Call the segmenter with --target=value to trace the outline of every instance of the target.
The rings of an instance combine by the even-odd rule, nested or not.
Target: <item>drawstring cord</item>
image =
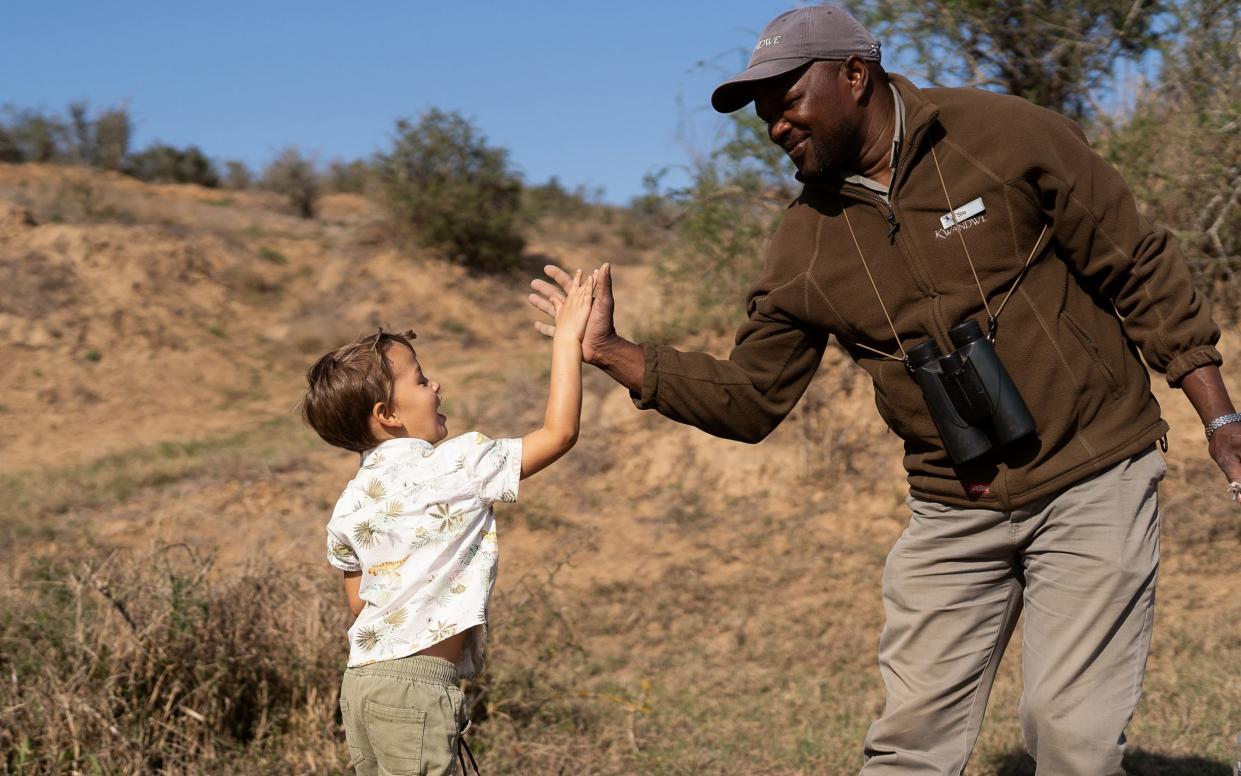
[[[457,742],[457,757],[460,763],[462,776],[468,776],[466,768],[466,756],[468,756],[470,765],[471,765],[475,776],[481,776],[476,760],[468,744],[465,739],[465,733],[471,727],[471,723],[468,719],[465,724],[458,733]]]

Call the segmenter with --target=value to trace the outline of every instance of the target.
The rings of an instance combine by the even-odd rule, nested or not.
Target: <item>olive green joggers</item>
[[[353,768],[358,776],[450,776],[454,773],[457,742],[465,721],[463,694],[457,685],[458,677],[454,664],[439,658],[416,655],[347,669],[342,682],[340,706]]]

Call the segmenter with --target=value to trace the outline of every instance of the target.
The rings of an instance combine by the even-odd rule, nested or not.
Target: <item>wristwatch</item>
[[[1205,427],[1205,436],[1208,441],[1217,430],[1222,427],[1229,424],[1241,422],[1241,413],[1233,413],[1220,416],[1208,422]]]

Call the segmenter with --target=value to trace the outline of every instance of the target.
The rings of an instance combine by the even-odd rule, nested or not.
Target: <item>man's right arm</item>
[[[787,316],[772,303],[769,293],[754,291],[748,304],[749,320],[739,328],[735,346],[727,359],[719,359],[705,353],[683,352],[667,346],[633,343],[615,333],[609,266],[600,271],[595,305],[583,344],[585,360],[598,367],[629,390],[639,409],[654,409],[671,419],[694,426],[716,436],[748,442],[761,441],[790,412],[814,375],[826,345],[827,335]],[[529,302],[546,313],[552,310],[550,299],[570,276],[555,266],[545,268],[555,284],[535,279]],[[535,329],[546,335],[554,334],[554,327],[538,321]]]
[[[813,378],[827,344],[827,334],[792,321],[784,321],[755,310],[752,301],[750,319],[738,329],[736,344],[725,360],[700,352],[683,352],[669,346],[646,343],[639,346],[644,360],[638,391],[629,385],[636,407],[655,410],[666,417],[696,427],[715,436],[750,443],[760,442],[789,414]]]

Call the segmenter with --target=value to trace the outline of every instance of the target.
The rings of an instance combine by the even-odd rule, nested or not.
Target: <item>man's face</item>
[[[765,83],[756,91],[755,108],[757,115],[767,124],[770,140],[782,147],[796,166],[801,180],[814,181],[857,166],[863,141],[862,113],[853,95],[852,85],[842,63],[818,61]]]
[[[400,418],[407,432],[412,436],[434,443],[441,441],[447,436],[446,417],[438,412],[440,402],[440,386],[425,375],[415,354],[411,349],[400,344],[392,344],[385,352],[393,378],[393,408]]]

